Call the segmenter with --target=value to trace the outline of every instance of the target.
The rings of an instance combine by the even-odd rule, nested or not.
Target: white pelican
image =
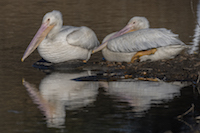
[[[162,59],[168,59],[173,58],[180,53],[183,49],[187,47],[183,42],[176,38],[179,36],[175,34],[171,32],[171,31],[164,28],[149,28],[149,24],[148,20],[144,17],[137,17],[137,16],[132,18],[124,28],[118,32],[112,33],[105,37],[102,44],[92,52],[94,53],[99,51],[103,48],[102,53],[106,60],[110,61],[123,62],[133,62],[137,59],[140,59],[140,61],[148,61],[146,60],[154,61]]]
[[[86,60],[86,61],[90,58],[92,50],[99,44],[98,40],[95,33],[89,28],[84,26],[79,27],[69,26],[63,26],[63,23],[62,16],[61,12],[54,10],[54,11],[47,13],[43,18],[42,24],[40,28],[27,48],[21,60],[24,61],[38,46],[38,51],[41,56],[42,57],[46,60],[53,63],[57,63],[64,62],[70,60],[77,59]]]

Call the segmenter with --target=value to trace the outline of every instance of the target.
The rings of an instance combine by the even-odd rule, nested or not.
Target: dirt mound
[[[199,75],[200,69],[200,56],[198,55],[180,55],[176,57],[176,58],[168,60],[163,60],[152,62],[143,62],[127,63],[107,62],[109,61],[97,62],[93,62],[93,64],[97,64],[101,66],[103,69],[103,67],[107,67],[106,71],[111,73],[112,72],[117,72],[121,71],[121,73],[124,73],[125,78],[137,78],[141,77],[146,78],[157,78],[166,81],[197,81]]]

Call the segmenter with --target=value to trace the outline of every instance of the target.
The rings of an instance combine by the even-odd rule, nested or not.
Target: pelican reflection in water
[[[64,62],[70,60],[78,59],[86,61],[90,58],[92,50],[99,44],[98,40],[95,33],[89,28],[84,26],[79,27],[69,26],[63,26],[63,23],[62,16],[61,12],[54,10],[54,11],[47,13],[43,18],[42,24],[40,28],[27,48],[21,60],[24,61],[38,46],[38,51],[41,57],[48,61],[53,63],[57,63]]]
[[[71,80],[77,77],[82,76],[88,76],[88,72],[86,71],[87,72],[75,73],[63,73],[55,72],[48,75],[43,79],[41,81],[39,86],[39,90],[33,85],[26,81],[23,82],[23,85],[27,88],[27,92],[28,90],[30,96],[36,104],[38,104],[40,110],[42,111],[46,118],[48,128],[49,127],[58,127],[56,128],[62,127],[65,122],[66,112],[66,110],[75,110],[93,103],[95,101],[97,93],[98,93],[98,83],[96,82],[78,82]]]
[[[154,104],[160,104],[164,102],[168,102],[174,98],[175,96],[179,96],[180,94],[180,89],[183,87],[188,85],[188,83],[174,82],[169,83],[160,81],[159,82],[147,81],[124,80],[126,81],[121,80],[123,81],[105,82],[100,85],[107,89],[108,94],[109,94],[115,97],[120,103],[120,101],[127,102],[133,107],[132,111],[136,113],[136,116],[140,116],[144,114],[146,110],[150,109],[150,107]]]
[[[97,48],[92,52],[94,53],[99,51],[102,50],[102,53],[106,60],[110,61],[123,62],[134,62],[137,58],[141,61],[148,61],[146,60],[154,61],[164,59],[169,59],[173,58],[181,52],[186,46],[184,43],[177,38],[179,36],[164,28],[149,28],[149,21],[144,17],[133,17],[123,29],[118,32],[115,32],[110,34],[104,38],[103,43]]]
[[[48,128],[49,127],[54,127],[61,128],[64,126],[66,115],[66,110],[75,110],[80,109],[89,105],[93,105],[94,101],[100,100],[100,102],[106,101],[98,97],[99,91],[98,91],[100,85],[105,90],[105,94],[114,97],[111,99],[121,103],[121,102],[126,102],[125,106],[129,106],[133,108],[128,111],[134,112],[136,116],[140,116],[144,114],[146,110],[150,109],[153,103],[157,104],[167,102],[175,97],[180,95],[180,89],[187,84],[175,84],[163,82],[155,82],[128,80],[123,81],[105,82],[86,82],[71,80],[79,77],[84,77],[90,75],[88,72],[74,73],[65,73],[55,72],[42,79],[39,86],[39,90],[33,85],[24,80],[23,84],[29,93],[30,96],[33,100],[38,106],[41,111],[42,111],[46,118]],[[108,110],[113,107],[106,107]],[[101,114],[103,112],[97,112]],[[116,117],[117,115],[112,114]],[[104,103],[101,104],[104,105]],[[118,106],[118,104],[115,105]],[[107,118],[104,119],[107,120]]]

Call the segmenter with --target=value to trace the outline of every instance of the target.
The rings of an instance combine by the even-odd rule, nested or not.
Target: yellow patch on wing
[[[154,54],[157,50],[155,47],[154,49],[152,49],[144,51],[140,51],[138,52],[132,57],[131,62],[132,63],[136,60],[140,58],[141,56]]]

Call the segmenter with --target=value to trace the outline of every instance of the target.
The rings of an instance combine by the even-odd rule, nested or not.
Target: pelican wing
[[[108,41],[107,47],[112,51],[117,52],[133,52],[151,49],[170,45],[177,44],[185,45],[183,42],[178,39],[177,40],[178,35],[171,32],[171,31],[164,28],[160,28],[158,29],[143,29],[133,32],[128,33],[121,36]]]
[[[61,32],[66,31],[70,29],[77,28],[73,26],[63,26],[60,31]]]
[[[73,28],[73,30],[71,30],[71,32],[67,35],[66,40],[70,45],[77,46],[87,49],[92,49],[98,46],[99,42],[97,38],[95,33],[90,29],[84,26],[80,27]]]

